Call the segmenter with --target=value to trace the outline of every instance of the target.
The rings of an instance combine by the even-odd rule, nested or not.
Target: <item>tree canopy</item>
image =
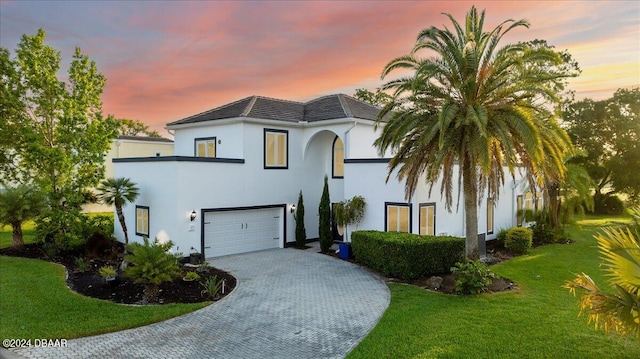
[[[98,72],[95,62],[76,48],[68,71],[68,77],[65,81],[58,78],[61,61],[61,52],[45,44],[46,33],[40,28],[34,36],[23,35],[15,51],[15,58],[11,59],[8,49],[0,48],[0,68],[2,72],[2,107],[2,134],[11,132],[11,136],[0,136],[0,183],[34,183],[52,198],[51,205],[56,206],[63,202],[69,205],[80,205],[86,188],[96,185],[105,172],[103,154],[109,150],[112,139],[117,136],[118,123],[111,117],[103,118],[101,97],[106,81],[105,77]]]
[[[618,193],[626,193],[633,199],[638,200],[640,196],[640,87],[631,89],[618,89],[611,98],[599,101],[587,99],[571,103],[564,111],[564,117],[565,125],[576,147],[582,150],[582,154],[574,158],[571,162],[584,166],[595,183],[595,191],[594,200],[597,208],[600,199],[609,194]]]
[[[412,196],[420,180],[424,178],[431,188],[438,180],[442,180],[441,192],[445,198],[447,208],[451,210],[455,171],[463,192],[466,227],[466,251],[468,257],[476,257],[478,248],[478,229],[477,206],[484,198],[485,190],[489,198],[497,199],[499,186],[504,184],[505,170],[513,176],[519,167],[526,171],[532,183],[538,183],[540,175],[559,180],[564,174],[564,159],[571,145],[567,135],[558,125],[559,103],[558,91],[563,88],[563,79],[576,75],[563,68],[564,58],[550,47],[523,43],[500,45],[503,36],[513,29],[530,26],[526,20],[506,20],[488,32],[484,30],[485,13],[472,8],[467,14],[464,22],[460,23],[447,13],[454,29],[430,27],[421,31],[411,52],[388,63],[381,74],[383,78],[398,69],[411,70],[412,74],[387,82],[381,90],[393,90],[393,101],[382,110],[380,117],[391,114],[375,144],[381,153],[391,148],[395,153],[389,164],[389,177],[396,169],[399,180],[404,180],[407,199]],[[426,51],[429,57],[421,56]]]
[[[119,134],[123,136],[145,136],[157,138],[161,137],[159,133],[155,130],[151,130],[148,125],[138,120],[122,118],[123,119],[118,119],[120,125],[119,128]]]
[[[378,107],[383,107],[387,105],[393,101],[393,97],[390,95],[384,92],[378,87],[375,92],[362,88],[360,89],[356,89],[354,96],[357,99],[361,101],[366,102]]]

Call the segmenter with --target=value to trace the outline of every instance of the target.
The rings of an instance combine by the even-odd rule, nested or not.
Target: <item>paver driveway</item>
[[[37,358],[340,358],[345,356],[375,325],[389,304],[390,294],[385,284],[361,268],[350,263],[310,251],[301,251],[293,249],[277,249],[214,259],[212,265],[234,273],[238,280],[238,285],[233,293],[219,302],[192,313],[148,326],[102,335],[71,340],[66,348],[26,348],[13,352],[23,356]]]

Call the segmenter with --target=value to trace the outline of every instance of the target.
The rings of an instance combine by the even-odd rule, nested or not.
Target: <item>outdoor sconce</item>
[[[297,209],[296,205],[291,205],[290,209],[290,213],[291,213],[293,214],[296,210]]]
[[[194,209],[190,214],[190,221],[194,221],[196,219],[197,215],[197,214]]]

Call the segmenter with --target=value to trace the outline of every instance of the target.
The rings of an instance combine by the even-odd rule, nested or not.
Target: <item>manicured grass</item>
[[[208,303],[158,305],[159,306],[127,306],[82,296],[73,292],[65,286],[65,269],[60,265],[33,259],[0,256],[0,338],[20,338],[24,339],[49,338],[74,338],[121,330],[141,326],[171,318],[204,307]]]
[[[22,224],[23,237],[25,244],[33,243],[35,239],[35,223],[32,221],[28,221]],[[4,226],[4,227],[0,226],[0,248],[10,247],[12,242],[12,227],[8,225]]]
[[[520,291],[467,297],[445,295],[402,284],[389,284],[392,296],[390,306],[374,329],[350,354],[348,358],[596,358],[640,358],[640,340],[632,339],[625,341],[610,337],[588,326],[584,317],[578,318],[577,299],[561,286],[576,273],[587,272],[603,289],[607,286],[599,266],[600,262],[593,234],[604,225],[618,224],[627,220],[623,217],[601,217],[584,220],[570,228],[574,243],[567,245],[556,244],[533,249],[529,255],[519,257],[492,267],[493,272],[517,282]]]

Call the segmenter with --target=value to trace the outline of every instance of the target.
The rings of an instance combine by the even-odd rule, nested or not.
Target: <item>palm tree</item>
[[[123,230],[125,238],[125,244],[128,244],[128,234],[125,219],[122,208],[125,204],[135,201],[139,193],[136,185],[128,178],[121,177],[119,178],[111,178],[103,180],[98,187],[98,199],[106,205],[115,205],[118,218]]]
[[[595,329],[602,327],[606,333],[614,332],[623,336],[627,335],[640,338],[640,239],[637,226],[640,222],[640,207],[636,207],[630,211],[636,222],[635,234],[631,229],[608,228],[603,230],[603,234],[596,235],[601,256],[610,283],[618,293],[611,293],[601,290],[587,274],[583,273],[563,286],[575,295],[577,290],[583,290],[580,303],[582,313],[586,311],[590,322],[594,323]]]
[[[388,63],[381,74],[383,79],[394,70],[411,70],[413,74],[387,82],[382,89],[392,90],[393,101],[380,112],[379,120],[388,120],[375,144],[381,154],[391,148],[395,153],[389,164],[388,178],[397,168],[399,181],[405,179],[405,194],[408,199],[412,196],[422,175],[431,188],[442,177],[441,194],[445,196],[447,210],[451,210],[452,201],[453,175],[457,170],[464,197],[467,257],[473,258],[478,256],[477,206],[485,190],[496,200],[507,170],[513,177],[517,168],[523,166],[533,187],[540,175],[559,177],[563,176],[563,162],[568,137],[556,122],[559,100],[554,91],[562,80],[573,75],[559,66],[563,60],[559,54],[550,48],[519,43],[498,47],[502,37],[512,29],[530,25],[524,20],[507,20],[488,32],[483,31],[485,12],[480,13],[472,6],[462,26],[450,15],[446,14],[453,24],[454,32],[433,27],[421,31],[410,54],[395,59]],[[423,50],[430,51],[432,56],[424,58],[416,56]]]
[[[0,224],[8,224],[12,226],[12,248],[22,247],[24,244],[22,228],[22,223],[39,216],[46,207],[46,196],[36,188],[28,185],[20,185],[14,188],[7,188],[0,191]]]

